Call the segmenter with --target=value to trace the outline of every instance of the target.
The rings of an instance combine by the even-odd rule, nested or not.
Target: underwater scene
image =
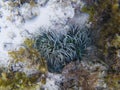
[[[0,0],[0,90],[120,90],[120,0]]]

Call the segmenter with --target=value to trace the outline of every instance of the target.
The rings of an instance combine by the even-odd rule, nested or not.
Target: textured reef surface
[[[0,90],[120,90],[120,0],[0,0]]]

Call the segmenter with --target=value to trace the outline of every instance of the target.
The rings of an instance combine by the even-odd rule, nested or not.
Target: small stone
[[[13,49],[14,45],[13,47],[13,43],[4,43],[3,46],[4,50],[8,51]]]
[[[31,33],[27,30],[22,31],[20,33],[21,37],[30,37],[31,35]]]

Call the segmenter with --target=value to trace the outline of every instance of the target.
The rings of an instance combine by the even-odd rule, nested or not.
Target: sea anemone
[[[69,31],[68,29],[67,34],[63,35],[58,34],[52,30],[47,32],[44,32],[36,37],[35,38],[35,47],[47,61],[48,66],[48,70],[51,72],[61,72],[64,66],[74,60],[81,60],[82,57],[85,53],[85,48],[89,46],[91,41],[90,38],[90,34],[88,29],[86,28],[84,28],[82,29],[77,26],[73,25],[74,26],[70,26]]]

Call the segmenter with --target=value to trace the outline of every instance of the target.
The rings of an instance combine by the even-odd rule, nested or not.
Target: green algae
[[[46,82],[46,77],[42,77],[43,74],[44,76],[47,72],[47,67],[45,59],[40,56],[39,52],[35,49],[33,47],[34,41],[32,39],[28,39],[28,37],[24,42],[22,46],[25,46],[23,47],[22,47],[17,50],[11,51],[8,53],[11,57],[11,60],[8,70],[6,71],[1,68],[0,71],[0,89],[4,90],[8,89],[6,90],[35,90],[35,89],[37,85],[38,79],[41,78],[39,82],[43,84],[47,83]],[[31,75],[27,75],[26,73],[18,71],[13,71],[11,68],[11,66],[18,63],[19,62],[23,62],[23,63],[25,62],[30,63],[26,66],[30,69],[33,68],[39,71],[40,72]]]
[[[109,90],[119,90],[120,88],[120,74],[109,74],[105,79],[105,81],[108,86]]]
[[[112,63],[114,62],[116,57],[117,57],[116,52],[120,47],[120,37],[119,39],[120,33],[120,8],[119,1],[117,0],[96,0],[98,1],[97,3],[93,3],[89,5],[87,5],[84,7],[83,7],[82,11],[88,13],[90,16],[89,22],[92,22],[92,26],[91,27],[93,31],[94,32],[98,32],[96,31],[100,32],[97,34],[99,36],[95,36],[96,34],[97,33],[93,33],[95,34],[94,40],[95,38],[95,44],[98,48],[103,54],[107,60],[105,61],[109,64],[108,62]],[[111,67],[111,65],[108,66]]]
[[[4,88],[2,90],[6,89],[9,90],[25,90],[23,89],[27,88],[30,89],[28,88],[32,88],[37,84],[35,84],[37,80],[37,79],[41,76],[37,75],[33,77],[28,77],[25,73],[19,72],[2,72],[0,78],[0,88]]]
[[[39,52],[35,49],[33,45],[34,43],[34,41],[30,39],[27,38],[24,42],[23,46],[25,47],[20,47],[19,50],[16,50],[8,52],[9,56],[10,55],[12,59],[11,61],[13,61],[10,63],[14,64],[12,63],[24,62],[28,62],[29,63],[28,66],[29,67],[31,68],[32,66],[37,69],[40,70],[40,71],[45,73],[46,71],[47,73],[47,67],[45,59],[42,57],[41,56]]]

